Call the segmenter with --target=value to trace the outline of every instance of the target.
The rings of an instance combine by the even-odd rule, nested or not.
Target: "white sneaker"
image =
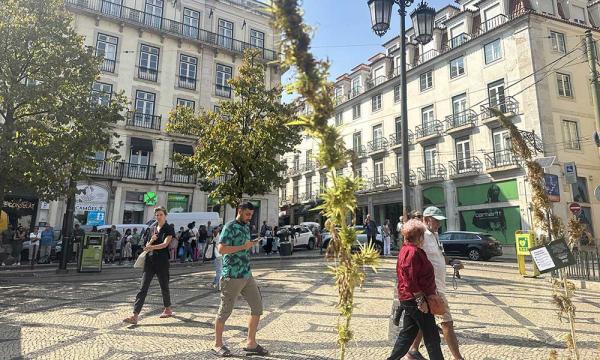
[[[22,264],[19,262],[17,262],[16,265],[19,266]]]

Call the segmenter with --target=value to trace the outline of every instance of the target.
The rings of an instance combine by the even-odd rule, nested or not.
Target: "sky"
[[[312,49],[314,56],[321,59],[328,58],[331,64],[330,73],[330,81],[363,62],[366,63],[369,58],[378,52],[383,50],[382,44],[398,35],[400,30],[398,10],[398,5],[394,5],[391,26],[387,33],[381,38],[373,33],[371,26],[370,13],[367,4],[367,0],[303,0],[302,7],[305,13],[305,22],[313,28],[314,32],[312,44]],[[456,5],[454,0],[429,0],[428,4],[438,9],[450,4]],[[407,28],[411,26],[409,15],[419,2],[418,0],[407,11]],[[284,83],[288,83],[293,75],[289,70],[283,77]]]

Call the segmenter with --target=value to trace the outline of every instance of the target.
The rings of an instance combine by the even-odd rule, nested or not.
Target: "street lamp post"
[[[383,36],[390,27],[391,13],[394,2],[399,5],[400,25],[400,49],[401,92],[402,96],[401,101],[401,125],[402,177],[402,186],[403,216],[406,221],[408,217],[409,187],[409,157],[407,99],[406,63],[406,30],[405,26],[406,8],[412,5],[415,0],[368,0],[368,5],[370,10],[372,23],[372,28],[376,35]],[[417,41],[422,44],[428,43],[432,38],[435,14],[435,10],[422,1],[418,8],[414,10],[411,14],[412,19]]]

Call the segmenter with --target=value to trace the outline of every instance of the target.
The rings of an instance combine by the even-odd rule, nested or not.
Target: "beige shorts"
[[[253,277],[236,279],[228,278],[221,278],[221,287],[220,304],[217,315],[217,320],[224,322],[228,319],[231,314],[238,296],[241,294],[243,298],[247,301],[251,309],[251,315],[258,316],[263,314],[262,296],[259,288]]]
[[[444,293],[442,292],[438,292],[438,294],[442,299],[445,303],[446,311],[443,315],[434,315],[436,320],[436,323],[439,324],[443,323],[452,322],[453,320],[452,316],[451,315],[448,301]]]

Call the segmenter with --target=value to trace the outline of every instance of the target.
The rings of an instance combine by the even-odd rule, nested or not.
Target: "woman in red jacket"
[[[390,356],[387,360],[400,360],[408,351],[419,330],[423,333],[424,340],[430,360],[444,360],[440,344],[440,338],[433,314],[429,313],[426,297],[431,296],[437,296],[433,266],[427,258],[426,254],[420,247],[424,240],[425,226],[422,222],[412,219],[403,225],[402,232],[404,243],[398,257],[396,269],[398,280],[397,288],[401,311],[403,311],[403,318],[402,327]]]

